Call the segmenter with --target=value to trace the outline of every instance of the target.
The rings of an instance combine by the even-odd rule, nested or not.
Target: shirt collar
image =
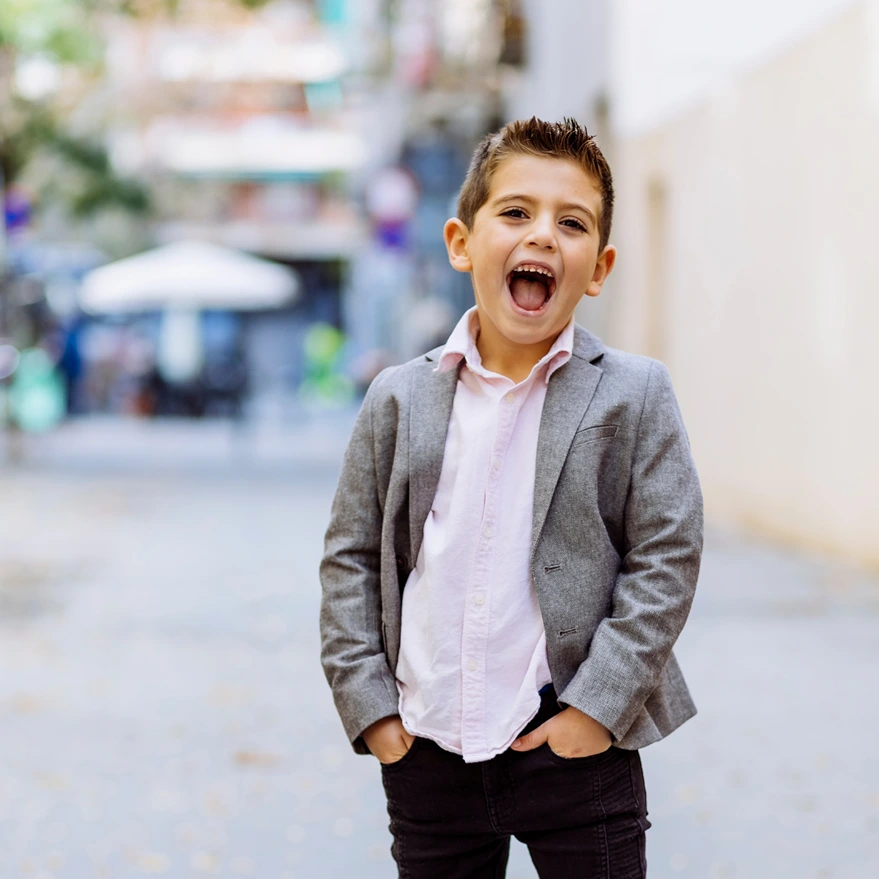
[[[456,367],[463,359],[472,372],[486,376],[496,375],[484,369],[476,344],[479,328],[479,319],[477,307],[473,306],[462,316],[449,337],[439,357],[435,372],[446,372]],[[568,323],[558,336],[548,352],[535,366],[532,371],[544,369],[544,379],[547,383],[554,371],[569,361],[573,351],[575,321],[573,314]]]

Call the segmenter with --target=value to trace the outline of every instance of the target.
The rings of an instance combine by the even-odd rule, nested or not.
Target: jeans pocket
[[[392,773],[397,771],[401,768],[410,763],[414,754],[420,747],[424,740],[422,737],[416,736],[413,740],[412,744],[405,754],[398,760],[391,763],[380,763],[382,773],[388,772]]]
[[[613,750],[615,750],[613,746],[604,751],[591,755],[580,757],[565,757],[554,752],[547,741],[542,746],[547,757],[555,764],[567,767],[584,766],[597,764],[604,761]]]

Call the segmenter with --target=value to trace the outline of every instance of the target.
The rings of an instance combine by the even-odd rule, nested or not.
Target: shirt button
[[[467,667],[470,671],[474,671],[478,668],[478,664],[475,659],[470,659],[467,663]]]
[[[500,468],[500,462],[499,457],[495,456],[492,461],[492,466],[495,471],[499,470]]]
[[[510,404],[511,404],[515,401],[515,397],[513,393],[508,393],[505,397],[506,402]]]
[[[495,532],[491,526],[486,526],[483,531],[484,537],[491,538]]]
[[[485,597],[483,593],[477,593],[473,598],[475,605],[483,605],[485,601]]]

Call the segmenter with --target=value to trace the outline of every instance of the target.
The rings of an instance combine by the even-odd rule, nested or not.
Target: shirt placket
[[[466,590],[462,646],[462,749],[465,755],[473,756],[485,753],[488,747],[486,736],[486,709],[487,669],[486,664],[490,632],[490,616],[499,530],[498,509],[501,476],[504,462],[524,395],[522,385],[505,392],[497,401],[497,424],[491,449],[483,495],[483,512],[479,527],[475,556]]]

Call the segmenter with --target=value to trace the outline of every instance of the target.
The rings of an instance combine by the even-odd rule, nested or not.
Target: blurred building
[[[302,279],[301,295],[294,306],[239,316],[255,389],[290,389],[303,377],[302,342],[310,324],[319,321],[339,325],[345,270],[364,239],[365,226],[351,195],[352,178],[366,163],[366,147],[345,81],[353,66],[344,39],[346,33],[329,6],[282,0],[255,11],[236,4],[185,0],[173,16],[115,17],[107,22],[107,98],[126,110],[118,115],[109,137],[115,166],[149,181],[156,208],[155,238],[158,243],[186,240],[206,241],[239,249],[295,267]]]
[[[405,358],[445,339],[455,319],[474,302],[470,279],[451,270],[442,238],[442,225],[455,211],[455,200],[475,145],[486,134],[513,117],[536,115],[551,119],[569,115],[584,119],[612,153],[607,115],[609,4],[604,0],[575,5],[565,0],[452,0],[441,4],[428,0],[401,0],[387,16],[390,62],[384,71],[372,77],[371,100],[363,112],[371,145],[366,204],[369,209],[371,187],[381,184],[388,169],[401,168],[410,174],[418,193],[411,212],[390,227],[370,212],[372,236],[352,266],[347,323],[362,348],[375,344]],[[605,328],[607,308],[602,300],[589,314],[590,324],[599,333]]]
[[[522,21],[520,63],[504,68],[503,86],[504,100],[504,120],[535,116],[548,120],[559,120],[566,116],[576,118],[595,136],[608,160],[614,165],[615,139],[609,116],[609,97],[611,85],[612,35],[613,18],[611,0],[591,0],[573,3],[568,0],[522,0],[515,4]],[[611,276],[601,297],[582,302],[575,315],[579,322],[601,337],[606,336],[616,278]]]
[[[481,0],[451,0],[442,4],[426,0],[404,0],[383,6],[388,49],[385,64],[374,65],[363,78],[362,130],[368,142],[368,163],[359,187],[370,230],[367,243],[352,263],[346,297],[345,325],[352,337],[353,348],[362,355],[378,351],[382,356],[370,359],[371,371],[383,362],[408,358],[443,341],[459,316],[473,301],[469,279],[454,272],[449,265],[442,237],[443,222],[454,212],[454,200],[464,176],[472,146],[501,118],[502,84],[498,63],[507,47],[506,32],[515,43],[513,4]],[[515,46],[510,54],[511,63],[519,63]]]
[[[615,168],[619,197],[613,238],[620,250],[607,342],[662,358],[672,372],[703,481],[709,516],[803,546],[879,565],[879,457],[874,449],[879,423],[875,386],[879,357],[874,337],[879,321],[879,253],[873,242],[879,181],[874,158],[879,152],[879,18],[875,2],[825,3],[781,17],[768,7],[755,50],[736,66],[725,54],[730,42],[718,37],[713,66],[706,63],[713,46],[689,47],[691,61],[701,51],[700,66],[665,93],[646,75],[640,93],[632,77],[649,36],[638,30],[642,44],[618,22],[617,41],[633,61],[617,81]],[[733,32],[750,10],[737,7],[727,25]],[[732,36],[740,55],[748,40]],[[655,43],[665,45],[658,24]]]
[[[361,385],[380,367],[438,344],[473,298],[470,280],[449,267],[441,234],[477,140],[513,117],[573,115],[595,132],[614,169],[618,197],[612,241],[620,248],[617,266],[602,295],[579,306],[577,319],[614,346],[658,357],[670,366],[704,484],[709,518],[879,565],[879,460],[871,448],[879,422],[872,384],[879,366],[871,336],[879,311],[872,289],[879,279],[879,258],[870,238],[879,179],[872,159],[879,149],[879,5],[875,0],[743,1],[706,4],[700,0],[539,0],[276,0],[256,9],[217,0],[179,0],[178,13],[106,18],[107,75],[78,109],[79,117],[112,107],[109,141],[115,167],[148,183],[156,209],[156,242],[193,238],[238,248],[296,268],[303,294],[290,308],[206,319],[206,342],[222,349],[243,333],[253,390],[292,390],[305,377],[305,336],[317,321],[345,331],[347,359]],[[84,362],[95,349],[108,377],[119,374],[115,361],[139,361],[146,324],[123,346],[120,326],[81,340]],[[46,286],[46,308],[72,301],[72,282],[96,256],[86,251]],[[97,372],[109,409],[120,392]],[[30,284],[16,314],[34,311]]]

